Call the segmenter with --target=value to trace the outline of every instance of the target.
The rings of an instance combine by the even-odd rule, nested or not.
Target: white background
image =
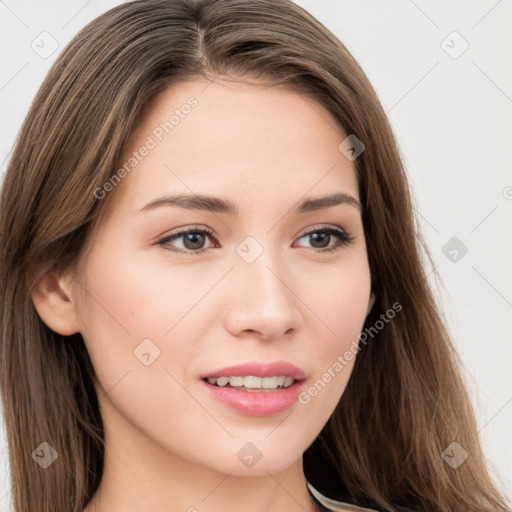
[[[430,275],[466,369],[468,385],[473,396],[483,445],[499,485],[508,496],[512,497],[512,275],[510,271],[512,258],[512,158],[510,150],[512,141],[512,5],[510,0],[470,0],[455,2],[416,0],[298,0],[298,4],[304,7],[335,33],[359,61],[375,88],[391,121],[403,153],[413,189],[420,223],[435,262],[435,271]],[[0,0],[0,172],[4,172],[14,140],[31,101],[48,69],[65,44],[91,19],[121,2],[101,0],[35,1]],[[9,509],[8,459],[5,438],[0,431],[0,512]],[[46,30],[60,47],[45,60],[32,49]],[[452,237],[457,237],[469,250],[454,263],[441,250]],[[469,47],[458,56],[467,43]]]

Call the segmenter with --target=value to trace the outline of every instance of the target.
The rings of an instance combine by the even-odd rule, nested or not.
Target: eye
[[[337,227],[319,227],[304,234],[299,240],[309,237],[312,244],[312,248],[317,252],[328,252],[340,249],[345,246],[350,244],[353,240],[353,238],[349,232]],[[333,236],[337,238],[335,245],[330,245],[333,240]]]
[[[195,228],[193,229],[181,229],[174,233],[165,236],[157,241],[156,244],[162,246],[167,250],[168,250],[184,254],[200,254],[208,250],[204,246],[206,239],[210,238],[218,242],[210,229],[202,228],[203,229]],[[170,243],[180,239],[182,239],[182,247],[180,248],[173,247]]]

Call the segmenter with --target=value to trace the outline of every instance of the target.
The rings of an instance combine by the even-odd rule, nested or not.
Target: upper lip
[[[285,361],[265,362],[250,362],[222,368],[201,376],[202,379],[211,378],[216,378],[224,376],[251,376],[260,377],[287,376],[291,377],[295,380],[303,380],[306,376],[305,372],[297,366]]]

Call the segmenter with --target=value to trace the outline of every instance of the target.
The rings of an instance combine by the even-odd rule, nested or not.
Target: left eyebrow
[[[182,194],[176,195],[164,196],[151,201],[138,211],[141,212],[164,206],[175,206],[187,209],[196,210],[201,210],[229,215],[233,216],[238,214],[238,208],[231,200],[223,198],[205,195],[193,194],[195,195]],[[327,208],[341,204],[347,204],[353,206],[361,212],[361,203],[351,195],[344,193],[337,193],[331,195],[318,198],[307,198],[300,203],[293,211],[294,214],[300,214]]]
[[[342,204],[347,204],[353,206],[360,211],[362,210],[361,203],[351,195],[343,193],[338,193],[318,198],[308,198],[303,201],[299,205],[294,211],[294,213],[304,213],[322,209]]]

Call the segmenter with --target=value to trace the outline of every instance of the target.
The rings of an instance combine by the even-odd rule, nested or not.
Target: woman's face
[[[297,462],[325,425],[344,392],[355,360],[346,361],[341,370],[337,358],[353,347],[366,317],[370,294],[370,278],[354,163],[338,149],[347,136],[319,104],[287,90],[217,80],[213,83],[198,81],[184,83],[162,93],[148,106],[119,167],[127,163],[118,180],[96,192],[98,197],[114,194],[80,265],[81,298],[76,305],[82,333],[98,378],[96,383],[107,438],[123,448],[127,460],[132,452],[163,462],[175,457],[220,471],[240,475],[263,475],[280,471]],[[291,387],[253,391],[238,386],[283,385],[283,376],[296,379]],[[227,381],[237,389],[219,386],[228,380],[214,377],[240,377]],[[338,194],[338,201],[310,202]],[[253,365],[224,371],[234,365]]]

